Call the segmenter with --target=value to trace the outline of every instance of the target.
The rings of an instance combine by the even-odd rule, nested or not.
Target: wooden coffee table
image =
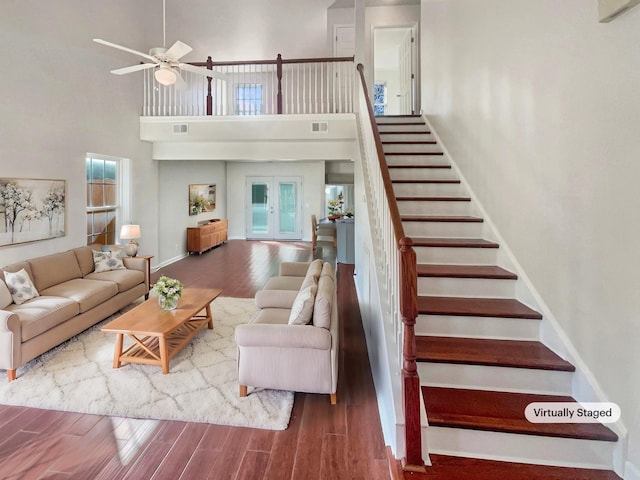
[[[169,311],[161,310],[156,297],[151,298],[102,327],[102,332],[117,333],[114,355],[113,368],[119,368],[123,362],[162,366],[163,375],[169,373],[169,362],[198,332],[206,327],[213,330],[213,318],[209,304],[223,292],[219,289],[184,289],[176,309]],[[124,334],[135,342],[123,352],[123,344]],[[204,315],[200,314],[204,309]]]

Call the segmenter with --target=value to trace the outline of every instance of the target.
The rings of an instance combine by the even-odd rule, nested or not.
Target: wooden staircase
[[[377,123],[405,233],[413,239],[418,265],[418,317],[415,329],[419,377],[428,423],[424,454],[429,453],[434,461],[425,478],[551,478],[618,479],[612,471],[613,449],[618,436],[602,424],[532,424],[524,416],[525,407],[532,402],[573,402],[571,386],[574,367],[539,341],[541,313],[516,299],[517,275],[497,264],[499,244],[485,238],[485,227],[461,181],[420,116],[377,117]],[[477,475],[461,473],[470,468],[476,468]],[[451,470],[450,465],[458,465],[461,470]],[[494,473],[481,476],[483,470]]]

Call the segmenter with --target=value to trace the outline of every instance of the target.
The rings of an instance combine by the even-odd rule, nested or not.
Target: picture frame
[[[189,215],[191,216],[215,210],[216,204],[216,184],[189,184]]]
[[[53,179],[0,178],[0,247],[5,246],[50,239],[66,236],[66,180]]]

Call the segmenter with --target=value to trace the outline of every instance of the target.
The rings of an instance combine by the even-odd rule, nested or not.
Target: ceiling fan
[[[111,73],[121,75],[152,68],[155,68],[154,77],[159,83],[168,86],[175,84],[177,88],[186,88],[186,84],[179,72],[179,70],[187,71],[210,77],[216,77],[215,73],[210,70],[185,63],[178,62],[180,59],[192,51],[191,47],[180,41],[176,41],[169,49],[166,49],[166,31],[165,0],[163,0],[163,47],[152,48],[148,54],[123,46],[116,44],[97,38],[93,39],[95,42],[134,54],[146,59],[152,63],[144,63],[132,66],[112,70]]]

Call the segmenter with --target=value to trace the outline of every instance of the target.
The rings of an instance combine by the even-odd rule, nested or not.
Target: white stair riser
[[[418,295],[440,296],[463,297],[500,298],[513,298],[515,295],[515,280],[497,279],[461,278],[439,277],[418,277]]]
[[[535,435],[523,435],[475,430],[428,426],[427,433],[429,439],[428,452],[423,446],[423,454],[433,453],[538,464],[564,466],[572,466],[584,468],[613,469],[612,460],[614,458],[613,451],[615,443],[589,440],[581,440],[539,436]]]
[[[450,163],[444,156],[432,155],[384,155],[388,166],[401,165],[416,165],[420,166],[443,165],[450,165]]]
[[[568,372],[487,366],[423,362],[418,362],[418,372],[421,385],[456,388],[475,389],[523,393],[533,393],[555,395],[571,395],[572,372]]]
[[[412,237],[450,238],[482,238],[483,223],[479,222],[418,222],[404,221],[403,225],[406,235]]]
[[[470,201],[429,201],[411,200],[409,201],[398,201],[398,207],[401,215],[433,215],[456,216],[467,216],[471,214],[472,210]]]
[[[392,180],[449,180],[453,180],[457,179],[452,169],[448,168],[430,168],[426,169],[406,168],[394,168],[390,170],[390,175]]]
[[[417,153],[428,152],[443,152],[440,146],[436,144],[383,144],[383,151],[386,153],[390,152],[394,153],[407,152],[413,152]]]
[[[497,249],[493,248],[464,248],[442,247],[428,247],[414,246],[416,253],[418,263],[454,264],[473,265],[495,265],[497,261]]]
[[[427,126],[423,124],[414,124],[410,125],[378,125],[378,129],[380,134],[387,132],[407,132],[426,133],[430,132]]]
[[[393,185],[394,192],[396,196],[408,196],[412,195],[433,196],[463,196],[464,192],[464,188],[460,184],[450,183],[409,183],[405,184],[397,183]]]
[[[384,133],[380,132],[382,142],[393,141],[436,141],[435,137],[429,133],[420,133],[396,134]]]
[[[428,335],[458,337],[504,339],[521,340],[539,340],[540,321],[528,319],[510,318],[465,316],[441,315],[430,315],[420,314],[417,319],[415,329],[415,335]]]
[[[424,121],[421,117],[403,116],[385,116],[378,119],[377,123],[389,124],[390,123],[413,123],[425,125]]]

